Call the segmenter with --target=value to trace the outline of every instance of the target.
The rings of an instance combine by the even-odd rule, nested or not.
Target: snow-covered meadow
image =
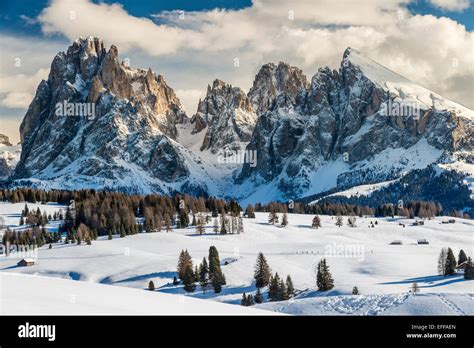
[[[441,224],[448,219],[441,217],[425,221],[424,226],[411,226],[413,220],[402,218],[357,218],[357,227],[348,227],[344,217],[344,226],[338,228],[332,216],[320,216],[322,228],[311,229],[312,215],[289,214],[289,225],[285,227],[268,224],[268,213],[256,213],[256,219],[244,219],[244,233],[223,235],[212,233],[212,221],[208,224],[204,235],[197,234],[194,227],[167,232],[145,233],[109,240],[101,238],[90,245],[54,244],[50,250],[47,246],[40,248],[36,265],[29,267],[16,267],[19,256],[0,257],[1,290],[0,299],[9,301],[7,313],[24,312],[22,292],[13,290],[19,287],[15,282],[20,282],[27,287],[29,282],[16,274],[68,279],[70,292],[80,296],[84,286],[73,287],[75,283],[83,282],[105,284],[93,295],[90,289],[84,292],[86,296],[112,296],[120,301],[115,290],[117,286],[134,288],[137,294],[130,297],[124,292],[122,301],[130,304],[130,313],[140,312],[140,307],[134,307],[133,303],[137,298],[154,295],[159,299],[162,293],[233,304],[244,310],[239,304],[243,293],[254,293],[253,273],[257,254],[263,252],[273,272],[278,272],[281,277],[291,275],[298,295],[289,301],[266,303],[251,307],[293,314],[336,314],[351,315],[418,314],[422,315],[443,314],[459,315],[474,314],[474,281],[464,281],[462,275],[446,277],[437,276],[437,258],[442,247],[451,247],[456,256],[461,248],[470,256],[474,256],[474,221],[459,219],[453,224]],[[186,293],[181,286],[172,284],[180,251],[187,248],[195,264],[199,264],[212,245],[217,246],[227,283],[219,295],[209,291],[203,293],[198,285],[194,293]],[[317,291],[315,279],[315,267],[322,258],[326,258],[335,282],[335,289],[322,293]],[[32,293],[41,301],[41,288],[48,289],[45,278],[41,281],[31,280]],[[410,286],[415,282],[421,287],[418,295],[409,294]],[[206,306],[197,306],[193,313],[207,314]],[[151,279],[155,285],[155,294],[145,290]],[[417,239],[428,239],[429,245],[417,245]],[[361,295],[351,295],[353,286],[358,286]],[[46,305],[34,312],[51,313]],[[403,245],[389,245],[393,240],[401,240]],[[74,310],[79,307],[69,306],[63,311]],[[375,228],[369,228],[369,224],[376,221]],[[121,311],[126,311],[127,306],[122,303]],[[89,306],[91,313],[98,313]],[[83,314],[86,309],[77,310]],[[3,215],[5,205],[1,205]],[[148,308],[143,313],[151,313]]]

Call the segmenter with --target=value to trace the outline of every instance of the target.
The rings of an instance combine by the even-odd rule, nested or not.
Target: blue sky
[[[63,51],[79,36],[93,35],[103,39],[107,47],[114,43],[119,49],[119,55],[130,59],[133,67],[150,68],[163,75],[183,103],[189,116],[195,112],[198,100],[204,96],[207,85],[217,78],[248,91],[255,75],[264,63],[284,61],[300,68],[310,79],[320,67],[338,68],[345,47],[353,47],[391,69],[448,98],[474,109],[474,8],[472,0],[256,0],[173,0],[1,0],[0,5],[0,132],[18,140],[18,127],[41,79],[47,78],[51,61],[59,51]],[[78,20],[68,20],[68,13],[72,9],[77,12]],[[177,10],[185,11],[185,20],[178,20]],[[16,59],[21,59],[21,66],[15,66]]]
[[[147,17],[151,14],[158,13],[162,11],[180,10],[187,11],[203,11],[216,8],[231,9],[239,9],[251,6],[251,0],[156,0],[94,0],[95,3],[101,2],[110,4],[115,3],[120,3],[131,14],[138,17]],[[27,16],[34,19],[48,4],[49,0],[25,0],[17,1],[7,0],[0,2],[0,10],[2,23],[1,27],[1,31],[13,32],[20,34],[36,35],[41,36],[40,26],[29,24],[21,16]],[[448,17],[466,26],[467,30],[472,31],[474,28],[474,6],[471,4],[470,8],[462,12],[456,11],[450,11],[439,9],[426,0],[417,0],[407,5],[413,14],[431,14],[438,17]]]

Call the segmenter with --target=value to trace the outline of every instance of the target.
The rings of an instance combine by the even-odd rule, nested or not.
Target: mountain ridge
[[[474,112],[411,82],[351,48],[345,50],[339,71],[321,67],[309,81],[300,69],[283,62],[264,64],[256,75],[253,85],[247,93],[218,79],[208,86],[206,97],[200,101],[196,112],[189,118],[172,88],[167,85],[163,76],[149,70],[133,68],[118,60],[118,48],[112,45],[107,52],[101,39],[88,37],[76,40],[66,51],[58,53],[52,63],[48,79],[41,82],[20,127],[23,146],[20,160],[11,179],[13,185],[27,184],[43,188],[108,188],[140,193],[154,192],[165,193],[183,192],[237,198],[243,201],[263,201],[296,199],[339,187],[344,188],[396,178],[408,171],[424,168],[433,163],[474,162]],[[54,107],[63,102],[94,104],[94,117],[60,117],[54,114]],[[408,110],[419,114],[391,115],[388,108],[409,105]],[[250,151],[256,154],[255,164],[248,160]]]

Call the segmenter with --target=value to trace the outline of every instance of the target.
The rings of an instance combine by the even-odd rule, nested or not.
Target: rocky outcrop
[[[15,179],[32,178],[54,187],[104,187],[135,192],[181,192],[218,195],[243,198],[253,194],[258,200],[293,199],[327,190],[398,178],[408,171],[424,168],[433,163],[459,160],[474,163],[474,112],[446,99],[411,82],[351,49],[346,49],[339,69],[322,68],[308,81],[302,71],[285,63],[265,64],[258,72],[249,93],[217,79],[208,87],[206,97],[199,101],[197,112],[189,119],[185,114],[179,100],[162,76],[150,70],[132,68],[119,60],[117,46],[106,50],[101,40],[91,37],[77,40],[66,52],[58,53],[52,63],[49,79],[41,82],[20,127],[23,148],[20,161],[15,170]],[[251,151],[258,157],[252,163],[242,163],[242,157],[235,156],[236,161],[224,166],[215,159],[221,151],[235,153],[243,150]],[[69,110],[70,105],[86,108]],[[257,196],[260,188],[267,196]]]
[[[261,114],[247,148],[257,152],[257,165],[253,167],[245,163],[236,182],[241,183],[247,180],[258,182],[263,178],[267,182],[276,179],[280,190],[290,197],[299,197],[312,185],[314,173],[330,161],[345,161],[348,169],[343,173],[335,173],[341,186],[348,186],[390,179],[407,170],[406,166],[388,162],[378,171],[362,162],[369,161],[385,151],[392,149],[407,149],[413,147],[423,139],[434,149],[440,149],[445,156],[462,149],[472,154],[473,124],[471,110],[464,110],[464,115],[445,109],[431,107],[425,104],[416,105],[418,113],[403,115],[387,112],[386,108],[405,102],[410,105],[411,101],[404,101],[404,96],[395,95],[376,80],[368,77],[364,70],[372,73],[375,68],[383,76],[402,78],[362,56],[356,50],[348,49],[344,54],[340,69],[336,71],[328,68],[320,69],[308,86],[298,73],[283,73],[279,70],[283,65],[285,72],[298,70],[281,64],[277,67],[270,65],[263,66],[249,95]],[[405,84],[411,82],[403,80]]]
[[[197,112],[193,117],[192,121],[194,125],[193,133],[197,133],[207,127],[206,133],[200,151],[209,150],[215,154],[220,150],[235,151],[243,149],[251,137],[256,120],[256,115],[250,100],[244,92],[244,91],[237,87],[233,87],[220,80],[216,79],[211,86],[208,86],[206,97],[199,103]]]
[[[185,122],[187,118],[175,93],[166,83],[163,77],[150,70],[134,69],[119,61],[117,48],[112,45],[107,52],[102,41],[97,38],[88,37],[77,41],[64,52],[58,53],[53,61],[48,80],[42,81],[20,127],[23,151],[15,173],[16,178],[49,178],[61,175],[72,177],[81,176],[85,180],[98,181],[102,179],[123,181],[136,170],[151,173],[152,178],[164,182],[174,182],[186,178],[189,172],[178,144],[173,142],[177,135],[176,124]],[[66,114],[70,106],[73,113]]]

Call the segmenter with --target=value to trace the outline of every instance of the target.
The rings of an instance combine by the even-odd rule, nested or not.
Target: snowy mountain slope
[[[29,185],[44,189],[57,188],[101,188],[141,193],[155,192],[168,194],[178,192],[236,198],[244,202],[298,199],[330,190],[342,191],[352,187],[395,180],[408,172],[438,163],[454,170],[461,167],[453,164],[461,162],[471,165],[474,160],[474,112],[417,85],[350,48],[345,51],[339,70],[321,68],[309,81],[301,70],[286,63],[263,65],[255,77],[253,85],[248,93],[217,79],[208,88],[206,97],[200,101],[197,112],[190,118],[185,114],[177,96],[161,76],[149,70],[133,68],[119,61],[117,48],[113,45],[107,52],[101,39],[89,37],[77,40],[66,52],[61,52],[54,58],[48,80],[41,82],[21,126],[23,145],[21,157],[12,177],[13,185]],[[66,103],[94,103],[94,117],[63,117],[56,115],[57,104]],[[392,107],[410,103],[407,115],[393,114]],[[223,160],[222,151],[235,155],[231,160]]]
[[[414,83],[408,79],[390,70],[371,59],[363,55],[356,49],[348,48],[349,55],[343,59],[343,65],[347,58],[351,63],[359,68],[365,76],[377,85],[387,91],[399,101],[406,103],[420,104],[420,107],[425,110],[429,109],[454,111],[459,116],[474,120],[474,111],[467,108],[462,105],[447,99],[425,88]]]
[[[1,297],[0,306],[0,315],[130,315],[247,315],[267,315],[276,314],[268,311],[207,301],[181,296],[174,296],[169,294],[91,283],[74,281],[47,277],[0,272]]]
[[[36,265],[29,267],[15,267],[20,255],[11,254],[8,258],[0,257],[0,273],[9,272],[61,278],[83,282],[144,289],[152,279],[158,292],[197,298],[239,305],[243,292],[254,294],[256,290],[253,280],[254,265],[258,253],[263,251],[273,272],[277,272],[282,276],[291,275],[296,289],[302,291],[294,301],[303,303],[316,301],[315,306],[309,304],[305,313],[320,314],[320,303],[331,301],[341,301],[341,308],[351,301],[352,286],[357,286],[362,294],[368,296],[367,301],[359,306],[367,312],[377,304],[393,302],[393,298],[405,298],[413,282],[417,282],[422,294],[456,294],[470,296],[474,291],[474,283],[465,280],[460,276],[444,277],[436,275],[437,260],[441,248],[451,246],[456,256],[461,248],[470,256],[474,253],[473,221],[455,218],[456,224],[441,224],[446,218],[440,217],[425,221],[425,226],[411,226],[412,220],[401,218],[357,218],[357,227],[336,227],[332,216],[321,216],[322,228],[315,230],[310,228],[313,215],[289,214],[289,226],[285,228],[267,224],[267,214],[257,212],[256,219],[244,219],[244,233],[231,235],[217,235],[212,232],[212,221],[206,227],[206,234],[199,236],[193,227],[158,233],[144,233],[111,240],[103,239],[93,241],[91,245],[54,244],[51,250],[47,246],[40,248]],[[227,284],[219,295],[209,291],[204,294],[198,289],[195,293],[186,293],[181,286],[172,285],[179,253],[183,248],[188,250],[195,264],[207,256],[211,244],[218,249]],[[335,280],[335,289],[326,293],[317,293],[314,271],[318,261],[325,257]],[[430,245],[417,245],[416,240],[428,238]],[[414,311],[411,302],[406,302],[406,312]],[[368,228],[370,220],[379,222],[375,228]],[[404,245],[389,245],[394,240],[401,240]],[[234,260],[225,266],[224,259]],[[441,314],[445,313],[445,307],[439,307]],[[274,305],[286,306],[288,303]],[[399,223],[406,224],[405,229]],[[343,252],[336,251],[342,247]]]

